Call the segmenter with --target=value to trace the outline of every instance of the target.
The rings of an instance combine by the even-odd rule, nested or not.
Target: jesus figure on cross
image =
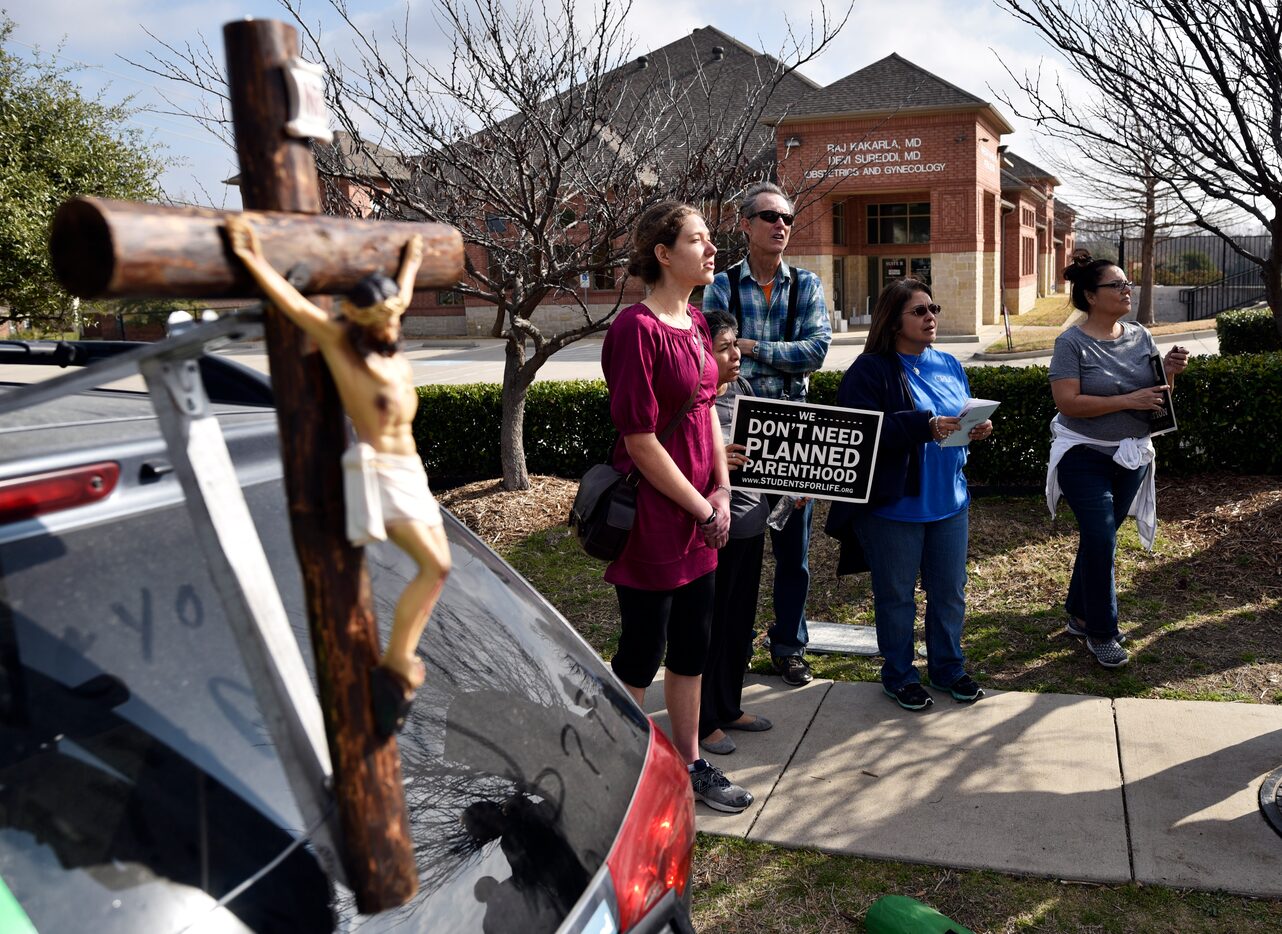
[[[410,362],[399,352],[400,320],[409,303],[423,251],[422,237],[415,235],[407,244],[397,282],[378,272],[362,280],[343,302],[341,316],[334,318],[308,300],[265,260],[257,235],[247,219],[233,215],[226,224],[231,245],[272,304],[314,340],[325,359],[358,440],[342,456],[348,539],[358,547],[387,537],[416,561],[419,573],[407,585],[396,606],[393,627],[379,665],[370,672],[374,723],[380,735],[389,736],[400,729],[426,670],[414,651],[450,569],[449,548],[439,507],[431,493],[411,430],[418,403]]]

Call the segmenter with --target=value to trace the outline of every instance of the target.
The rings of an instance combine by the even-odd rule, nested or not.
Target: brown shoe
[[[789,656],[772,656],[772,663],[774,670],[780,674],[785,684],[792,686],[802,686],[812,681],[813,677],[809,664],[803,656],[797,655]]]

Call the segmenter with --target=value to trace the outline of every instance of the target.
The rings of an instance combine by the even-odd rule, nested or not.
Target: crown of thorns
[[[398,295],[380,302],[365,306],[358,306],[349,301],[344,302],[343,315],[347,320],[359,326],[368,327],[401,317],[406,309],[406,302]]]

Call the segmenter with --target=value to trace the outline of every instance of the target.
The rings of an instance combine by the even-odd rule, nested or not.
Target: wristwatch
[[[710,525],[715,522],[719,515],[718,509],[714,506],[711,513],[708,518],[699,523],[701,527]]]
[[[749,352],[749,356],[754,360],[758,360],[758,355],[759,341],[754,341],[751,348]]]

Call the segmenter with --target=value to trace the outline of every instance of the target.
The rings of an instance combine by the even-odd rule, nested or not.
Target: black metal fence
[[[1263,300],[1265,293],[1261,268],[1240,255],[1220,237],[1210,235],[1160,236],[1154,246],[1154,280],[1156,285],[1181,287],[1180,300],[1186,306],[1188,321],[1209,318],[1224,310],[1252,304]],[[1142,239],[1132,234],[1138,229],[1135,222],[1087,219],[1078,221],[1075,233],[1076,246],[1089,250],[1095,259],[1110,259],[1122,266],[1133,280],[1139,281]],[[1235,243],[1256,256],[1267,254],[1272,240],[1266,235],[1234,237]]]

